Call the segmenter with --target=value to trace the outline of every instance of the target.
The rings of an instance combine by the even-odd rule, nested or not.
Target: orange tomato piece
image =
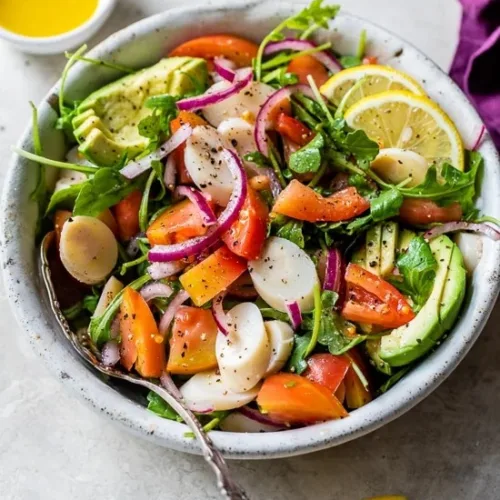
[[[124,292],[120,311],[121,315],[120,330],[123,344],[125,338],[125,345],[122,345],[121,352],[123,357],[121,361],[123,366],[130,370],[130,363],[135,364],[136,371],[145,378],[159,378],[164,370],[166,362],[164,337],[160,334],[154,317],[147,303],[139,293],[128,286]]]
[[[197,126],[207,125],[207,122],[202,117],[195,113],[186,111],[180,111],[177,117],[170,122],[170,129],[172,134],[176,132],[182,125],[189,124],[193,129]],[[191,184],[192,180],[186,168],[184,159],[185,143],[183,143],[175,149],[173,153],[180,184]]]
[[[217,367],[215,347],[218,329],[211,311],[195,307],[181,306],[175,314],[170,341],[170,349],[167,367],[168,372],[176,374],[193,374]]]
[[[222,246],[212,254],[201,262],[184,273],[179,279],[183,287],[188,293],[191,299],[195,305],[201,306],[221,292],[225,290],[247,270],[247,265],[245,260],[231,252],[226,246]]]
[[[344,404],[346,393],[346,388],[345,381],[342,381],[337,390],[335,393],[335,397],[339,400],[340,403]]]
[[[321,353],[313,355],[308,358],[307,363],[308,367],[303,374],[304,377],[323,386],[328,388],[332,393],[336,393],[343,381],[350,366],[349,360],[343,356],[338,356],[327,353]]]
[[[257,56],[258,45],[250,41],[240,37],[224,34],[211,35],[195,38],[180,45],[171,51],[169,56],[177,56],[198,57],[206,59],[212,59],[219,56],[222,56],[232,61],[241,67],[252,65],[252,59]]]
[[[131,193],[117,204],[113,208],[114,217],[118,225],[118,231],[121,242],[129,240],[139,232],[139,210],[142,199],[142,193],[138,190]]]
[[[400,209],[399,218],[406,223],[413,225],[424,225],[434,223],[443,223],[457,221],[461,220],[463,214],[462,209],[459,203],[455,202],[447,206],[443,207],[432,201],[423,199],[407,198],[404,201]]]
[[[146,235],[151,245],[167,245],[184,241],[194,237],[203,235],[207,232],[207,227],[198,208],[189,200],[186,199],[174,205],[161,214],[150,226],[147,230]]]
[[[350,361],[350,367],[344,380],[346,392],[345,394],[346,404],[348,408],[353,409],[359,408],[370,402],[373,398],[370,383],[370,375],[368,366],[357,349],[354,348],[344,355]],[[368,383],[368,387],[365,386],[352,366],[353,363],[355,363],[366,379]]]
[[[246,199],[237,219],[231,227],[222,237],[222,239],[229,249],[234,253],[249,260],[257,259],[261,252],[266,239],[267,231],[267,221],[269,212],[266,204],[255,190],[248,186]]]
[[[276,128],[279,133],[298,145],[302,147],[309,143],[314,136],[314,133],[300,121],[283,113],[278,116],[277,121]]]
[[[299,83],[305,84],[309,84],[306,77],[310,74],[318,87],[324,84],[329,78],[328,72],[324,65],[312,56],[310,55],[304,55],[294,58],[289,64],[287,70],[288,72],[296,74],[299,80]]]
[[[67,210],[56,210],[53,217],[54,229],[55,229],[56,239],[57,244],[59,244],[62,228],[65,222],[72,216],[72,212]]]
[[[353,186],[337,192],[326,198],[318,194],[311,188],[294,179],[288,185],[279,195],[273,208],[274,212],[296,219],[311,222],[316,222],[325,221],[334,222],[346,220],[356,217],[366,211],[369,207],[369,202],[362,197]]]
[[[289,424],[305,424],[339,418],[347,416],[346,410],[329,389],[296,374],[282,372],[265,379],[257,397],[257,403],[263,413],[267,414],[274,420]]]
[[[362,61],[363,64],[366,65],[378,64],[378,57],[374,56],[365,56]]]
[[[405,297],[392,285],[386,281],[356,264],[350,263],[347,267],[345,277],[347,285],[347,298],[341,314],[347,319],[351,321],[373,324],[388,328],[396,328],[405,324],[412,320],[415,315]]]

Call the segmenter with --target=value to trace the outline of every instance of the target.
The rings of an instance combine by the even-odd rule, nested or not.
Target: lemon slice
[[[456,168],[463,171],[464,167],[464,151],[462,141],[458,131],[453,123],[443,110],[427,97],[416,95],[407,91],[388,91],[363,98],[348,109],[345,114],[345,120],[351,128],[364,130],[368,136],[379,144],[380,148],[399,148],[417,153],[424,157],[430,164],[446,161],[452,164]]]
[[[391,90],[406,90],[414,93],[418,95],[426,95],[421,86],[412,78],[406,74],[387,66],[377,65],[364,65],[343,70],[333,76],[325,83],[320,87],[320,92],[334,104],[338,106],[346,94],[356,83],[363,79],[361,85],[350,95],[345,104],[346,109],[364,97],[375,94]]]

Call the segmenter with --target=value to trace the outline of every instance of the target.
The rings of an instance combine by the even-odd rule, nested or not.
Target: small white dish
[[[0,38],[5,40],[20,50],[26,53],[37,54],[57,54],[77,47],[81,45],[96,33],[108,18],[116,4],[116,0],[99,0],[97,7],[93,14],[87,21],[76,28],[65,33],[53,36],[43,37],[33,37],[21,35],[5,29],[0,26]]]

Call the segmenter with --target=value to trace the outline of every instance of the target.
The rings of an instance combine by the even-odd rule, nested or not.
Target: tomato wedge
[[[309,143],[314,136],[314,133],[300,121],[282,112],[277,119],[276,128],[279,133],[292,141],[302,147]]]
[[[334,222],[346,220],[356,217],[366,211],[369,207],[368,201],[361,197],[355,187],[349,187],[335,193],[327,198],[323,197],[310,188],[295,179],[280,193],[273,208],[274,212],[296,219],[311,222],[318,222],[325,221]]]
[[[167,367],[168,372],[176,374],[192,374],[218,367],[217,363],[215,347],[218,329],[211,311],[194,307],[180,306],[175,315],[170,342],[170,349]]]
[[[117,204],[113,208],[114,217],[118,225],[119,236],[121,241],[127,241],[136,235],[139,231],[139,210],[142,198],[142,193],[138,190],[131,193]]]
[[[455,202],[447,206],[443,207],[432,201],[423,199],[407,198],[404,201],[400,209],[399,218],[406,223],[413,225],[424,225],[434,223],[441,223],[457,221],[461,220],[463,214],[462,209],[459,203]]]
[[[255,190],[248,186],[247,195],[243,206],[239,214],[238,219],[222,237],[222,239],[229,249],[234,253],[249,260],[257,259],[261,252],[266,239],[267,229],[267,221],[269,212],[266,204]]]
[[[302,376],[282,372],[265,379],[257,397],[257,403],[263,413],[267,414],[274,420],[288,424],[300,424],[311,423],[344,417],[348,415],[345,409],[329,389]]]
[[[147,230],[146,235],[151,245],[167,245],[182,242],[194,237],[203,235],[207,232],[207,227],[198,208],[189,200],[186,199],[174,205],[161,214],[150,226]]]
[[[405,324],[412,320],[416,316],[404,296],[393,286],[389,283],[358,265],[351,263],[347,266],[345,277],[347,285],[347,298],[341,314],[347,319],[351,321],[373,324],[388,328],[396,328]]]
[[[180,111],[177,117],[170,122],[170,129],[172,134],[176,132],[182,125],[187,124],[191,125],[192,128],[203,125],[207,125],[207,122],[200,116],[195,113],[186,111]],[[184,159],[185,143],[183,143],[174,150],[173,153],[178,176],[178,180],[180,184],[191,184],[192,180],[186,168]]]
[[[373,398],[371,387],[369,368],[357,348],[353,348],[344,355],[349,361],[350,366],[347,372],[344,380],[345,386],[345,396],[347,408],[356,409],[361,407],[370,402]],[[366,387],[359,375],[353,367],[354,363],[368,383],[368,386]]]
[[[294,58],[289,64],[287,70],[288,72],[296,74],[299,80],[299,83],[305,84],[309,84],[306,77],[310,74],[318,87],[324,84],[329,79],[328,72],[323,64],[321,63],[311,55],[304,55]]]
[[[327,353],[321,353],[310,356],[307,361],[308,368],[306,370],[303,374],[306,378],[323,386],[328,388],[332,393],[336,393],[344,379],[347,372],[350,366],[350,362],[345,356],[337,356]]]
[[[206,59],[212,59],[219,56],[222,56],[232,61],[241,67],[247,66],[251,66],[253,58],[257,56],[258,45],[250,41],[240,37],[224,34],[211,35],[195,38],[180,45],[171,51],[169,56],[177,56],[198,57]]]
[[[145,378],[155,378],[160,377],[164,370],[166,365],[164,338],[159,332],[155,319],[147,303],[139,293],[128,286],[124,292],[120,310],[121,356],[121,363],[129,372],[134,365],[137,372]]]
[[[211,255],[204,260],[181,275],[179,279],[183,287],[190,296],[195,305],[201,306],[221,292],[225,290],[240,276],[247,270],[247,265],[245,260],[231,252],[226,246],[222,246]]]

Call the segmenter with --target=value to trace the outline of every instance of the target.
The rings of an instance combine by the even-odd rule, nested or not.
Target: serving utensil
[[[188,425],[198,441],[205,459],[215,473],[218,487],[223,498],[230,500],[250,500],[245,492],[233,479],[225,460],[195,416],[186,406],[180,392],[166,371],[162,377],[162,385],[151,380],[144,379],[130,373],[123,372],[119,368],[104,366],[101,361],[99,352],[93,346],[89,338],[83,338],[72,331],[60,308],[52,280],[48,256],[48,251],[54,240],[54,232],[50,232],[43,239],[40,250],[39,261],[39,268],[42,280],[48,295],[50,306],[64,335],[81,358],[99,372],[107,376],[126,381],[132,384],[144,387],[154,392],[166,401],[182,418],[184,422]]]

